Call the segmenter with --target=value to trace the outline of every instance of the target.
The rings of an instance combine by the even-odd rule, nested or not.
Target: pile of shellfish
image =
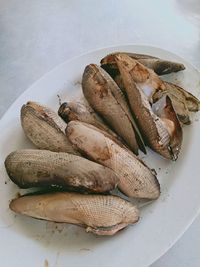
[[[86,66],[82,78],[82,89],[85,101],[71,101],[62,103],[57,113],[48,107],[30,101],[21,107],[21,124],[25,134],[38,149],[26,149],[15,151],[9,154],[5,161],[5,167],[10,178],[19,188],[40,188],[36,192],[21,196],[11,201],[10,209],[17,213],[40,219],[63,223],[75,224],[84,227],[86,231],[99,235],[112,235],[131,224],[136,223],[139,219],[139,208],[128,199],[135,199],[156,200],[160,195],[160,187],[155,170],[148,167],[140,158],[139,151],[146,153],[146,146],[151,149],[167,160],[177,161],[181,149],[183,134],[183,126],[191,123],[190,112],[197,112],[200,108],[200,101],[190,93],[177,85],[164,81],[160,76],[173,72],[184,71],[184,65],[176,62],[167,61],[153,56],[131,53],[116,52],[108,55],[102,59],[100,65],[92,64]],[[115,195],[117,190],[121,192],[120,196]]]

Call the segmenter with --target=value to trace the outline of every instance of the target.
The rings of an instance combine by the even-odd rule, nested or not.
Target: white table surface
[[[37,79],[63,61],[88,51],[104,47],[122,44],[146,44],[161,47],[176,53],[200,68],[200,0],[169,0],[165,1],[159,0],[124,0],[119,1],[109,0],[105,1],[95,0],[20,0],[0,0],[0,117],[5,112],[15,99]],[[167,253],[150,267],[200,267],[199,249],[200,245],[200,215],[183,236]]]

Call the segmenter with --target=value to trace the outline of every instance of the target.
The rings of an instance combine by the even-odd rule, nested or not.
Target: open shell
[[[40,219],[63,223],[67,223],[79,225],[85,227],[87,232],[91,232],[98,235],[112,235],[130,224],[136,223],[139,219],[139,211],[134,205],[116,196],[94,195],[85,195],[74,193],[55,193],[49,194],[27,196],[23,196],[10,202],[10,209],[17,213]]]
[[[183,65],[178,63],[167,61],[163,61],[150,56],[143,55],[139,55],[132,53],[113,53],[104,58],[101,62],[104,69],[108,72],[118,85],[123,92],[125,91],[123,80],[120,74],[119,69],[116,62],[116,57],[124,54],[139,62],[145,66],[148,71],[146,72],[147,76],[142,77],[145,79],[141,82],[146,83],[145,78],[149,75],[151,80],[148,84],[148,86],[151,90],[151,98],[148,99],[151,103],[155,102],[163,96],[168,94],[171,99],[174,109],[177,114],[180,121],[184,124],[190,124],[189,111],[196,112],[200,110],[200,101],[193,95],[179,86],[162,80],[155,74],[167,74],[165,73],[167,70],[167,73],[179,71],[184,69]],[[138,72],[135,77],[137,79]],[[157,61],[156,65],[153,64]],[[160,70],[158,67],[155,66],[160,66]],[[144,70],[143,73],[144,76]]]
[[[182,130],[173,107],[171,101],[169,97],[165,98],[164,103],[159,109],[159,110],[163,109],[162,116],[160,116],[161,112],[157,113],[152,108],[151,104],[149,103],[152,97],[152,92],[155,86],[161,88],[165,86],[159,78],[153,71],[148,69],[141,64],[137,61],[124,54],[116,55],[116,60],[121,76],[123,80],[124,86],[129,103],[132,111],[135,116],[136,120],[145,140],[149,147],[150,147],[164,157],[168,159],[176,160],[180,151],[181,146],[182,142]],[[173,130],[169,130],[169,125]],[[166,123],[166,118],[167,120],[167,126]]]
[[[154,93],[152,94],[152,98],[153,102],[155,102],[165,95],[169,95],[172,101],[175,110],[177,114],[180,121],[185,124],[190,124],[190,122],[189,111],[194,112],[195,112],[199,111],[200,107],[200,101],[194,96],[190,93],[185,90],[181,87],[169,82],[164,82],[165,86],[165,88],[161,88],[159,87],[154,89]]]

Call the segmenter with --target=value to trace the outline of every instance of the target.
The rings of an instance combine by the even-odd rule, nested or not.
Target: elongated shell
[[[118,182],[118,178],[113,171],[101,165],[78,156],[62,152],[58,153],[45,150],[34,150],[28,149],[13,152],[6,158],[5,163],[6,170],[12,181],[22,188],[38,187],[59,186],[63,188],[73,188],[77,190],[82,190],[92,192],[104,192],[109,191],[115,188]]]
[[[107,126],[95,112],[92,108],[80,102],[72,101],[68,102],[63,102],[58,111],[59,116],[67,123],[73,120],[76,120],[88,123],[93,125],[98,128],[103,130],[114,136],[116,138],[118,138],[116,134]]]
[[[138,154],[138,143],[143,151],[145,151],[144,145],[140,134],[131,115],[129,108],[127,104],[124,96],[119,88],[109,75],[101,68],[96,65],[90,63],[85,69],[82,80],[82,84],[83,92],[85,97],[89,103],[97,113],[101,115],[114,130],[122,137],[129,147],[133,150],[135,154]]]
[[[34,102],[28,102],[27,104],[22,106],[21,113],[21,124],[26,135],[37,148],[41,149],[45,149],[57,152],[66,152],[74,154],[79,154],[72,147],[65,134],[66,123],[52,110],[46,107]]]
[[[57,222],[76,224],[85,227],[87,232],[92,232],[98,235],[112,235],[124,228],[128,225],[137,222],[139,218],[139,211],[134,205],[116,196],[94,195],[83,195],[75,193],[55,193],[51,194],[28,196],[24,196],[14,200],[10,204],[10,209],[17,213],[33,217],[38,219],[42,219]]]
[[[152,70],[145,68],[142,64],[126,55],[121,54],[116,56],[116,60],[125,88],[128,100],[132,111],[135,115],[138,124],[142,134],[148,145],[154,150],[160,154],[164,157],[168,159],[176,160],[180,151],[181,146],[182,142],[182,130],[172,105],[171,100],[164,101],[164,105],[158,108],[160,110],[162,107],[166,112],[161,113],[165,115],[165,117],[159,117],[160,112],[156,114],[156,110],[153,110],[148,100],[151,99],[152,89],[155,83],[159,87],[164,86],[162,82],[157,75],[151,75]],[[165,123],[167,118],[167,124]],[[168,129],[171,128],[172,130]]]
[[[125,54],[134,59],[140,62],[140,63],[153,70],[159,75],[162,75],[180,71],[185,69],[184,65],[180,63],[164,60],[153,56],[141,54],[134,53],[120,52],[117,52],[110,54],[105,57],[101,60],[101,65],[111,76],[115,76],[119,73],[115,58],[116,55]]]
[[[151,93],[149,100],[151,103],[155,102],[162,97],[167,94],[171,98],[174,109],[177,114],[180,121],[185,124],[190,124],[189,111],[195,112],[200,110],[200,101],[193,95],[179,86],[165,81],[160,80],[160,79],[156,74],[160,74],[161,69],[166,75],[165,71],[173,72],[182,68],[183,65],[178,63],[160,60],[153,57],[149,57],[145,55],[139,55],[131,53],[113,53],[102,59],[102,66],[111,76],[115,81],[122,91],[125,92],[124,84],[117,65],[115,56],[119,56],[124,54],[139,62],[148,68],[145,75],[145,71],[141,72],[143,73],[143,83],[147,82],[147,77],[150,76],[148,84],[149,85],[145,84],[145,86]],[[137,72],[135,76],[135,82],[138,81],[137,76],[140,77],[141,73]],[[157,66],[161,66],[160,70]],[[152,72],[153,69],[156,73]],[[164,67],[166,69],[164,72]]]
[[[97,162],[112,169],[118,176],[120,180],[118,186],[120,190],[130,197],[153,199],[159,198],[160,193],[160,188],[154,172],[148,168],[145,164],[138,159],[135,155],[131,154],[126,150],[107,137],[101,132],[96,128],[87,124],[76,121],[71,121],[68,125],[66,132],[69,139],[81,152],[85,153],[88,157]]]
[[[69,102],[67,103],[63,103],[60,107],[58,112],[61,117],[67,122],[69,122],[73,120],[76,120],[84,122],[93,125],[98,128],[107,136],[113,140],[121,146],[122,146],[127,149],[129,148],[126,146],[124,141],[104,123],[91,107],[87,107],[87,106],[79,102]]]

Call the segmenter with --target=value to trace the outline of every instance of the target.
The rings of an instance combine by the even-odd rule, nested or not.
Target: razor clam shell
[[[45,149],[57,152],[66,152],[79,155],[79,153],[73,149],[65,134],[65,129],[67,125],[54,111],[47,107],[34,102],[29,101],[27,104],[22,106],[21,111],[21,124],[25,134],[36,147],[40,149]]]
[[[107,137],[95,127],[88,124],[76,121],[72,121],[67,125],[66,132],[69,139],[77,149],[83,153],[89,158],[103,165],[108,167],[114,171],[118,176],[120,180],[118,186],[120,190],[125,194],[130,197],[151,199],[155,199],[159,197],[160,193],[160,187],[154,171],[150,169],[141,161],[133,154],[131,154],[126,150]]]
[[[116,196],[94,195],[84,195],[76,193],[54,193],[50,194],[23,196],[10,202],[10,209],[17,213],[40,219],[63,223],[67,223],[74,224],[85,227],[87,232],[92,232],[98,235],[112,235],[121,229],[124,228],[130,224],[136,223],[139,219],[139,212],[136,206]]]
[[[63,188],[73,188],[77,190],[92,192],[106,192],[115,188],[118,182],[118,178],[113,171],[101,165],[81,157],[74,155],[60,152],[60,153],[43,150],[26,149],[13,152],[6,157],[5,166],[8,174],[12,181],[22,188],[38,187],[59,186]]]
[[[84,95],[87,100],[94,110],[103,117],[114,130],[122,137],[129,147],[133,150],[135,154],[138,154],[138,143],[141,149],[145,152],[144,144],[140,134],[136,127],[135,123],[130,112],[130,110],[126,102],[125,98],[123,94],[119,88],[109,75],[101,68],[94,64],[89,64],[85,69],[82,80],[82,86]]]
[[[177,159],[182,141],[182,137],[180,140],[176,140],[177,146],[172,148],[170,144],[174,137],[175,136],[171,136],[161,118],[158,117],[153,111],[149,101],[152,97],[152,94],[154,87],[158,87],[162,88],[164,85],[157,75],[153,73],[153,71],[148,69],[141,64],[137,61],[124,54],[116,55],[116,60],[121,76],[123,80],[124,86],[131,109],[135,116],[139,127],[143,136],[149,147],[166,158],[174,160]],[[174,125],[179,126],[177,130],[182,129],[176,117],[174,109],[171,109],[171,120]]]
[[[173,72],[177,72],[185,69],[184,65],[180,63],[161,59],[153,56],[141,54],[124,52],[116,52],[108,55],[101,60],[101,65],[111,76],[115,76],[119,73],[115,60],[115,56],[121,54],[125,54],[134,59],[140,62],[140,63],[153,70],[159,75],[163,75],[168,74]]]
[[[151,99],[148,100],[153,103],[155,102],[165,95],[169,95],[169,96],[172,101],[175,111],[178,116],[179,120],[184,124],[190,124],[191,122],[190,118],[189,111],[193,112],[197,112],[200,108],[200,103],[198,99],[190,93],[185,90],[182,88],[174,84],[164,81],[163,82],[163,87],[152,88],[152,94],[150,95]],[[122,91],[126,94],[126,93],[122,79],[121,75],[119,74],[114,77],[115,81]]]
[[[176,112],[178,116],[180,121],[184,124],[189,124],[191,123],[189,115],[189,111],[195,112],[199,111],[200,107],[200,101],[193,95],[179,86],[168,82],[162,81],[163,84],[160,88],[160,83],[154,84],[155,88],[151,88],[156,91],[154,93],[152,90],[152,100],[155,102],[165,94],[169,95],[171,99]],[[116,63],[115,56],[122,54],[125,54],[136,60],[142,64],[150,69],[154,70],[159,76],[161,73],[157,71],[159,69],[152,67],[152,64],[148,64],[151,60],[156,61],[156,58],[150,57],[148,60],[148,56],[144,55],[139,55],[132,53],[124,53],[114,53],[109,55],[102,60],[102,66],[111,76],[115,81],[122,91],[125,92],[124,85]],[[182,70],[182,64],[176,64],[176,63],[171,65],[174,70],[178,70],[180,65],[180,70]],[[167,65],[171,63],[165,60],[162,65],[164,67],[166,63],[167,71],[171,69]],[[150,75],[153,75],[155,80],[155,75],[152,71]],[[167,74],[166,72],[162,74]]]
[[[103,121],[95,112],[90,106],[80,102],[76,101],[71,101],[67,102],[63,102],[58,111],[59,116],[67,123],[73,120],[76,120],[91,124],[100,129],[107,132],[115,138],[120,139],[115,132],[112,131]]]

